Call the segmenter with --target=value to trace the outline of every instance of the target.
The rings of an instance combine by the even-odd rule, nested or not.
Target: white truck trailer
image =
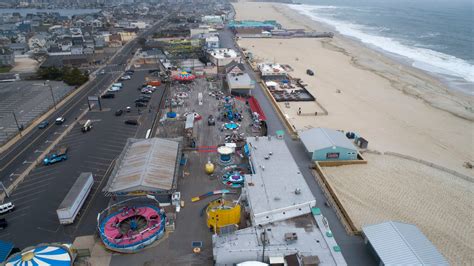
[[[57,213],[60,224],[69,224],[73,223],[77,215],[89,193],[92,187],[93,183],[93,176],[91,172],[81,173],[81,174],[76,181],[62,202],[57,210]]]

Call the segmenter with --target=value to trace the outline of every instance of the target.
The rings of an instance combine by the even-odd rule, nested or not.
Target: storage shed
[[[417,227],[416,225],[391,221],[362,227],[364,240],[370,251],[376,258],[378,265],[450,265],[444,257]]]
[[[323,161],[346,160],[357,160],[358,150],[350,140],[341,132],[333,129],[323,128],[313,128],[299,133],[300,138],[313,161]]]

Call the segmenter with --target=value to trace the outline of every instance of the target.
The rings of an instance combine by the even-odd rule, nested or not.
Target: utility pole
[[[50,84],[49,80],[46,80],[45,82],[45,86],[46,84],[48,85],[50,89],[51,95],[53,102],[55,111],[56,109],[57,111],[56,102],[54,96],[54,95],[51,84]]]
[[[22,136],[20,125],[19,126],[18,121],[16,117],[15,112],[12,111],[13,116],[16,123],[17,127],[19,131],[20,136]]]

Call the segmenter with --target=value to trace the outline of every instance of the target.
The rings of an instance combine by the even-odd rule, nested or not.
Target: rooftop
[[[282,65],[274,63],[260,63],[259,65],[258,63],[258,68],[262,74],[263,75],[286,75],[287,73],[287,72],[283,67]]]
[[[222,48],[218,49],[214,49],[210,51],[209,50],[210,55],[217,59],[230,58],[237,58],[238,56],[238,55],[235,50],[227,48]]]
[[[73,204],[76,200],[78,196],[82,191],[85,185],[89,180],[90,176],[92,176],[92,172],[84,172],[86,173],[81,173],[80,175],[64,199],[61,203],[58,209],[62,209],[71,208]]]
[[[352,150],[357,150],[353,143],[341,132],[333,129],[323,128],[314,128],[299,132],[299,136],[308,151],[311,152],[322,149],[334,147],[340,147]]]
[[[177,170],[177,166],[180,146],[178,141],[157,138],[145,139],[137,139],[129,138],[124,149],[118,158],[104,191],[112,193],[126,193],[136,191],[147,191],[152,192],[167,191],[172,189],[174,185],[175,174]]]
[[[362,228],[364,234],[371,244],[378,256],[385,265],[450,265],[444,257],[420,230],[415,225],[391,221],[373,225],[369,225]]]
[[[319,257],[320,265],[346,265],[344,258],[340,252],[334,253],[333,246],[328,245],[322,232],[319,230],[315,220],[312,215],[308,214],[295,218],[278,222],[262,227],[255,226],[242,229],[228,235],[213,236],[214,256],[217,265],[229,265],[250,260],[261,260],[262,256],[275,258],[295,254],[304,257],[315,256]],[[261,254],[263,250],[262,237],[264,231],[266,241],[265,247],[265,254]],[[285,234],[290,234],[298,239],[285,241]]]
[[[315,206],[316,202],[307,184],[291,154],[284,140],[278,139],[275,137],[248,137],[247,141],[251,155],[250,156],[254,174],[245,176],[245,190],[251,210],[251,217],[256,224],[263,224],[291,218],[311,212],[311,208]],[[282,167],[282,162],[286,163]]]
[[[254,88],[254,84],[253,81],[247,73],[241,73],[236,75],[234,74],[227,74],[226,78],[230,89],[243,89],[247,88],[250,89]]]

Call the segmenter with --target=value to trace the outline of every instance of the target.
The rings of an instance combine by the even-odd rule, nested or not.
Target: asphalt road
[[[143,108],[140,112],[134,106],[134,100],[141,94],[136,88],[142,84],[147,71],[137,71],[133,76],[132,80],[123,82],[124,87],[114,99],[101,99],[102,111],[94,110],[88,112],[84,118],[93,120],[93,128],[90,132],[82,133],[77,123],[58,145],[65,145],[69,147],[68,160],[54,165],[36,167],[11,194],[9,199],[15,203],[17,210],[5,216],[10,226],[5,230],[0,231],[0,239],[13,242],[20,248],[43,242],[72,241],[75,236],[95,233],[96,214],[107,205],[108,201],[101,192],[114,161],[122,149],[128,137],[143,137],[147,130],[152,127],[156,113]],[[7,186],[38,157],[41,152],[55,139],[82,113],[88,108],[86,96],[99,95],[119,77],[137,48],[137,42],[135,40],[128,43],[111,61],[104,69],[106,73],[93,79],[76,95],[48,118],[51,123],[58,116],[66,117],[66,121],[62,126],[52,123],[44,130],[35,129],[0,156],[0,180]],[[81,172],[91,171],[94,175],[94,186],[74,224],[69,226],[60,226],[56,214],[57,208]],[[158,108],[165,92],[162,87],[154,93],[150,104]],[[115,110],[124,108],[132,105],[132,112],[116,117]],[[126,119],[138,119],[141,125],[137,126],[123,124]],[[159,25],[155,25],[140,36],[147,35]]]
[[[43,242],[72,242],[75,236],[95,233],[96,214],[107,206],[109,199],[104,196],[102,190],[113,167],[115,158],[120,154],[128,138],[133,137],[143,138],[147,129],[151,128],[156,112],[148,112],[148,108],[134,108],[134,100],[141,94],[136,88],[143,83],[147,71],[136,71],[131,80],[123,82],[124,86],[121,91],[115,93],[116,97],[112,99],[101,99],[102,111],[96,108],[88,112],[84,118],[92,121],[94,127],[88,132],[82,134],[79,123],[75,125],[69,133],[62,139],[58,146],[68,146],[68,160],[49,166],[38,166],[32,171],[12,194],[9,199],[16,205],[17,210],[5,216],[10,226],[5,230],[0,232],[0,239],[12,241],[20,248]],[[56,210],[81,172],[92,172],[94,177],[94,184],[90,193],[73,225],[64,226],[60,225],[56,215]],[[150,105],[158,106],[164,93],[164,88],[160,88],[152,96]],[[115,116],[115,110],[124,109],[127,105],[132,107],[131,113],[126,112],[121,116]],[[128,119],[138,119],[140,126],[128,125],[123,122]],[[83,111],[87,109],[87,104],[81,104],[78,110]]]
[[[35,129],[23,137],[9,149],[0,155],[0,180],[7,186],[25,169],[28,167],[28,163],[34,161],[41,150],[58,135],[61,129],[52,123],[57,117],[62,116],[66,118],[66,126],[68,121],[73,121],[75,117],[78,117],[81,112],[78,107],[87,102],[87,96],[94,95],[98,95],[112,83],[126,67],[128,61],[132,56],[134,52],[138,47],[136,38],[128,43],[111,59],[109,64],[103,68],[106,73],[98,76],[92,80],[76,95],[56,111],[47,119],[51,123],[46,129]],[[154,31],[160,24],[156,24],[140,34],[140,38],[146,36]],[[167,18],[162,18],[162,22]]]
[[[258,100],[267,118],[268,132],[269,135],[275,135],[276,130],[285,130],[286,133],[285,140],[308,185],[317,201],[317,205],[321,208],[323,214],[328,220],[332,231],[338,244],[341,248],[344,256],[349,265],[375,265],[376,263],[368,251],[360,236],[349,236],[332,208],[325,207],[324,204],[327,200],[321,189],[312,174],[309,168],[312,163],[301,141],[297,140],[292,140],[283,124],[263,90],[264,90],[259,83],[256,83],[256,88],[252,91],[252,95]],[[237,50],[233,38],[233,33],[228,30],[219,31],[220,35],[220,45],[224,48],[231,48]],[[248,64],[245,65],[246,70],[253,80],[258,80],[257,76]]]

